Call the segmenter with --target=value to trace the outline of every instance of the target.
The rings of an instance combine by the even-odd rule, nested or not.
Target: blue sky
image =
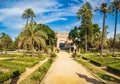
[[[25,20],[22,19],[21,16],[25,9],[30,8],[32,8],[34,11],[36,15],[36,19],[35,20],[39,23],[45,24],[49,26],[55,31],[69,31],[75,27],[73,26],[79,26],[81,22],[76,19],[76,13],[78,10],[84,3],[89,2],[90,2],[93,9],[99,5],[103,2],[105,2],[109,3],[113,0],[0,0],[0,32],[4,32],[10,35],[13,39],[18,35],[22,28],[25,24]],[[115,16],[108,14],[107,17],[106,23],[109,27],[108,32],[109,32],[108,37],[113,37],[114,24],[114,20]],[[94,12],[93,23],[98,23],[101,28],[102,26],[103,15],[102,14],[98,12]],[[118,24],[117,33],[120,33],[120,19],[118,19]],[[119,16],[120,18],[120,13]]]

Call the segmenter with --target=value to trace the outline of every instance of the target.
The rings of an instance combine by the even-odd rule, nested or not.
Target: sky
[[[109,6],[112,0],[0,0],[0,33],[3,32],[4,32],[10,35],[13,40],[16,38],[21,31],[21,30],[25,24],[26,20],[21,18],[21,16],[25,9],[30,8],[33,10],[36,15],[35,21],[38,23],[45,24],[47,25],[56,32],[65,31],[69,32],[70,30],[74,28],[74,26],[79,26],[81,22],[76,19],[76,14],[78,10],[81,6],[87,2],[89,2],[91,5],[93,9],[93,10],[97,7],[102,3],[104,2],[108,3]],[[113,37],[114,29],[115,16],[111,14],[107,14],[106,23],[109,27],[108,32],[108,38]],[[99,12],[93,12],[94,16],[92,22],[95,23],[99,24],[99,25],[102,30],[103,14],[98,11]],[[120,19],[119,17],[118,20],[117,33],[120,33]],[[119,12],[119,16],[120,18],[120,13]]]

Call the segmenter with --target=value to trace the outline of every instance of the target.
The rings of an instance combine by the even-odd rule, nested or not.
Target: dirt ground
[[[44,83],[42,84],[103,84],[93,76],[80,64],[79,64],[71,58],[71,55],[66,52],[62,52],[62,50],[58,55],[58,56],[55,61],[52,65],[50,69],[46,75],[43,81]]]

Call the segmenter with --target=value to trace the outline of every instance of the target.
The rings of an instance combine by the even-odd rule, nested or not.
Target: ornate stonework
[[[72,41],[68,39],[68,34],[70,33],[66,32],[56,32],[57,44],[56,42],[57,46],[55,47],[60,48],[60,43],[66,44],[65,45],[66,48],[66,45],[70,44],[71,42],[72,44]]]

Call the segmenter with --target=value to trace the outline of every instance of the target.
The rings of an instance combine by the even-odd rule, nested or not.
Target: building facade
[[[69,33],[67,32],[56,32],[56,40],[57,38],[56,45],[57,43],[56,47],[61,49],[65,49],[70,47],[72,42],[73,41],[69,40],[68,35],[69,37]]]

